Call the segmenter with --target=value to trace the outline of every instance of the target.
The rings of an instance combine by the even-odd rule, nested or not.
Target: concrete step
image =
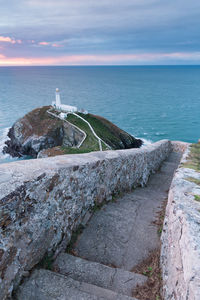
[[[26,279],[19,289],[16,294],[16,299],[19,300],[137,300],[137,299],[123,295],[118,294],[112,291],[104,289],[100,287],[86,283],[80,282],[73,279],[57,273],[42,269],[40,269],[33,272],[30,278]]]
[[[113,268],[99,263],[93,262],[77,257],[70,255],[66,253],[61,253],[57,258],[54,264],[54,269],[58,272],[64,275],[67,275],[76,280],[89,283],[106,289],[109,289],[118,293],[126,295],[131,296],[134,288],[138,285],[143,285],[147,281],[147,277],[142,275],[127,271],[117,268]]]

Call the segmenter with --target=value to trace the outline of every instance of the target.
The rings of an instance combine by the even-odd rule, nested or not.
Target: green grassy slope
[[[85,140],[79,149],[63,147],[62,146],[62,150],[66,153],[70,154],[85,153],[95,151],[99,151],[99,145],[98,141],[94,136],[91,130],[87,124],[82,120],[72,114],[68,114],[67,118],[68,119],[66,120],[75,125],[81,129],[85,132],[87,136]],[[105,145],[102,145],[104,151],[106,149]]]
[[[111,149],[117,149],[132,148],[141,146],[141,143],[136,139],[129,134],[122,130],[118,127],[106,119],[102,117],[95,115],[91,114],[87,114],[87,115],[79,113],[80,116],[89,122],[95,131],[98,136],[110,146],[113,148]]]

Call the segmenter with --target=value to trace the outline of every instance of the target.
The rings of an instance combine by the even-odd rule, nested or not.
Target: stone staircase
[[[137,282],[143,283],[146,279],[145,276],[139,275],[125,271],[119,272],[116,276],[113,276],[113,284],[112,281],[112,268],[108,268],[104,273],[99,273],[101,280],[96,277],[98,272],[94,268],[87,274],[91,266],[88,262],[89,268],[83,259],[82,264],[83,268],[81,272],[78,272],[78,267],[76,271],[76,263],[72,268],[72,272],[67,272],[68,268],[67,263],[62,269],[61,274],[43,269],[38,269],[34,271],[29,280],[24,283],[17,294],[17,299],[24,300],[48,300],[52,299],[59,300],[98,300],[102,299],[117,300],[135,300],[131,296],[127,296],[127,294],[131,294],[131,281],[134,287]],[[122,275],[122,283],[120,280],[119,275]],[[99,263],[99,272],[102,267]],[[119,286],[115,286],[118,281]],[[68,256],[66,260],[70,260]],[[125,278],[129,278],[125,282]],[[66,275],[62,275],[63,272]],[[92,278],[94,273],[94,278]],[[134,276],[136,280],[134,281]],[[89,282],[93,282],[93,284]]]
[[[137,286],[137,284],[141,285],[146,282],[146,277],[142,275],[127,271],[117,268],[113,268],[99,263],[88,261],[84,259],[77,257],[64,253],[58,256],[54,265],[56,270],[61,274],[68,276],[76,280],[98,286],[102,288],[110,290],[124,295],[131,296],[133,288]]]
[[[155,174],[151,176],[146,187],[136,189],[132,192],[122,196],[114,202],[104,205],[101,210],[95,212],[73,247],[73,255],[66,253],[62,253],[58,256],[53,265],[53,271],[42,269],[35,269],[29,278],[25,279],[23,283],[19,288],[15,296],[16,300],[84,300],[95,299],[132,300],[136,299],[132,297],[133,291],[136,286],[142,286],[148,279],[146,276],[132,272],[133,268],[147,258],[151,252],[158,248],[160,243],[157,226],[153,223],[156,219],[157,213],[161,208],[163,201],[166,199],[172,178],[180,160],[181,155],[177,153],[171,153],[167,160],[163,163],[159,171]]]

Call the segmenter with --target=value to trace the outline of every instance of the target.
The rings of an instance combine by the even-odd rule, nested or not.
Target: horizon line
[[[28,67],[116,67],[114,66],[119,67],[148,67],[155,66],[159,67],[170,66],[200,66],[200,62],[199,64],[139,64],[141,65],[135,64],[129,64],[131,65],[123,64],[104,65],[98,64],[100,65],[86,65],[88,64],[84,65],[80,64],[81,65],[0,65],[0,68],[21,67],[25,68]]]

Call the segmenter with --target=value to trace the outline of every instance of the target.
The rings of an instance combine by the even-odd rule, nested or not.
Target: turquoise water
[[[156,141],[162,139],[180,140],[188,142],[196,142],[200,137],[200,66],[143,66],[137,67],[118,66],[114,67],[0,67],[0,149],[2,149],[6,134],[8,130],[16,120],[34,108],[41,106],[50,104],[54,98],[55,87],[61,88],[61,98],[63,103],[77,106],[86,109],[92,113],[101,115],[107,118],[126,131],[135,136],[151,141]],[[8,156],[4,156],[0,154],[0,162],[10,160]]]

